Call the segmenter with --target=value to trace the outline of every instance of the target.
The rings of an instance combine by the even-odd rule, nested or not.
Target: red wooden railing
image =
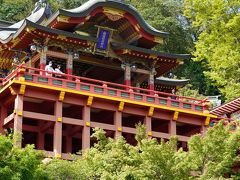
[[[108,96],[131,100],[148,103],[167,106],[172,107],[177,107],[183,109],[187,109],[195,111],[201,112],[208,109],[207,100],[201,100],[194,98],[182,96],[178,96],[173,94],[161,92],[135,87],[98,80],[66,74],[51,73],[51,76],[46,76],[46,71],[40,69],[32,68],[28,67],[24,65],[15,65],[16,69],[5,78],[1,81],[2,88],[14,79],[18,79],[21,77],[25,77],[25,81],[29,81],[35,83],[42,84],[76,90],[80,91],[84,91],[95,94],[100,94]]]

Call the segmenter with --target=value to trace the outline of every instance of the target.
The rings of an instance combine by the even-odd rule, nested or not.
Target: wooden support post
[[[152,91],[148,93],[151,95],[154,95],[154,73],[150,72],[148,82],[148,86],[149,90],[150,90]]]
[[[203,121],[203,124],[201,126],[201,135],[204,136],[207,130],[207,128],[204,123]]]
[[[90,124],[91,126],[90,121],[90,107],[88,106],[84,106],[83,111],[83,117],[84,125],[82,135],[82,149],[84,150],[90,148],[90,129],[91,131]]]
[[[72,75],[73,71],[73,55],[74,54],[70,53],[69,52],[67,62],[66,73],[70,75]],[[70,80],[72,79],[68,77],[69,81]]]
[[[125,69],[124,74],[124,85],[131,86],[131,69],[130,64],[126,64],[125,67],[124,71]]]
[[[179,117],[179,113],[180,112],[176,111],[173,113],[173,116],[169,123],[169,134],[172,136],[177,135],[176,125],[176,121],[177,121]]]
[[[37,149],[40,150],[44,150],[44,143],[45,145],[44,138],[45,134],[41,132],[38,132],[38,136],[37,145]]]
[[[173,136],[177,134],[176,129],[176,121],[174,120],[170,120],[169,125],[169,133],[172,137]]]
[[[22,131],[23,115],[23,95],[20,95],[18,94],[15,99],[15,103],[14,108],[15,106],[14,110],[15,111],[14,122],[14,146],[19,147],[21,148],[22,144]]]
[[[122,112],[120,111],[116,111],[114,114],[114,123],[116,127],[115,136],[115,138],[118,137],[122,135]]]
[[[2,105],[1,108],[1,112],[0,116],[1,114],[0,119],[0,134],[5,134],[4,127],[3,128],[4,124],[4,120],[7,116],[7,108],[6,107]]]
[[[72,136],[68,136],[70,135],[66,136],[66,152],[68,153],[72,153]]]
[[[56,101],[55,106],[55,111],[56,121],[54,127],[54,138],[53,136],[54,141],[54,145],[53,147],[55,156],[59,158],[61,157],[62,143],[62,102],[58,101]]]
[[[41,70],[45,70],[45,68],[47,61],[47,55],[48,47],[46,46],[45,45],[41,51],[40,56],[40,68]],[[41,75],[45,75],[45,72],[42,72]]]
[[[34,68],[35,67],[31,65],[33,64],[32,61],[32,57],[28,58],[30,59],[25,63],[26,66],[30,68]],[[29,69],[27,71],[30,73],[34,73],[34,71]]]
[[[146,127],[146,131],[149,137],[153,136],[152,135],[152,121],[151,117],[147,116],[145,116],[144,123],[144,124]]]

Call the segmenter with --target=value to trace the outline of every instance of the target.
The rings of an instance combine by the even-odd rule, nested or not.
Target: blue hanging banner
[[[110,35],[110,32],[109,31],[104,29],[100,29],[99,31],[98,40],[97,46],[97,50],[104,51],[106,51],[108,48],[108,43]]]

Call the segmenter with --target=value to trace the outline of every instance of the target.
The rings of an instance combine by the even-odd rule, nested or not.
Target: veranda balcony
[[[166,93],[157,91],[153,91],[146,89],[119,84],[82,77],[65,74],[61,74],[53,73],[47,76],[46,71],[34,68],[27,67],[26,65],[15,65],[16,69],[11,72],[6,78],[1,79],[1,88],[3,88],[13,81],[23,81],[26,83],[36,84],[44,86],[46,88],[59,89],[69,91],[76,91],[80,93],[85,93],[90,96],[93,96],[108,99],[112,99],[126,102],[130,101],[136,104],[156,105],[160,106],[164,109],[171,109],[171,108],[191,111],[199,113],[205,113],[208,109],[208,105],[207,100],[201,100],[194,98],[182,96],[178,96],[174,94]]]

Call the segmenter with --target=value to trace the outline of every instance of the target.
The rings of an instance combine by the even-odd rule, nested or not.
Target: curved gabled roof
[[[189,81],[189,79],[172,79],[164,77],[161,76],[161,77],[156,78],[155,82],[156,84],[160,84],[174,86],[182,86],[186,85]]]
[[[227,103],[222,105],[223,106],[219,106],[210,111],[210,113],[218,116],[222,116],[226,114],[231,114],[239,110],[240,110],[240,98],[237,98]]]
[[[44,8],[41,8],[37,11],[29,16],[27,18],[20,21],[14,24],[4,28],[4,30],[0,31],[0,41],[2,42],[6,41],[6,40],[11,38],[11,36],[15,34],[22,26],[24,24],[25,20],[27,20],[34,23],[40,24],[46,17],[46,7],[42,7]]]
[[[118,0],[89,0],[89,1],[85,3],[79,7],[74,9],[69,10],[61,9],[54,14],[52,18],[51,17],[47,23],[47,24],[51,24],[59,15],[61,15],[69,17],[85,17],[89,15],[94,9],[102,7],[106,7],[118,9],[127,13],[131,14],[136,20],[140,26],[144,30],[148,33],[154,36],[158,36],[163,38],[167,37],[169,33],[160,31],[154,28],[147,23],[133,6],[126,4]]]
[[[28,20],[29,19],[25,19],[20,27],[10,36],[7,39],[3,40],[0,39],[0,42],[5,43],[11,42],[10,41],[18,36],[25,30],[28,28],[35,28],[41,31],[51,34],[60,35],[65,36],[71,38],[83,40],[87,41],[88,40],[93,42],[97,42],[97,38],[89,36],[85,36],[77,34],[75,34],[68,32],[56,29],[52,29],[38,24]],[[1,34],[1,30],[0,32]]]

